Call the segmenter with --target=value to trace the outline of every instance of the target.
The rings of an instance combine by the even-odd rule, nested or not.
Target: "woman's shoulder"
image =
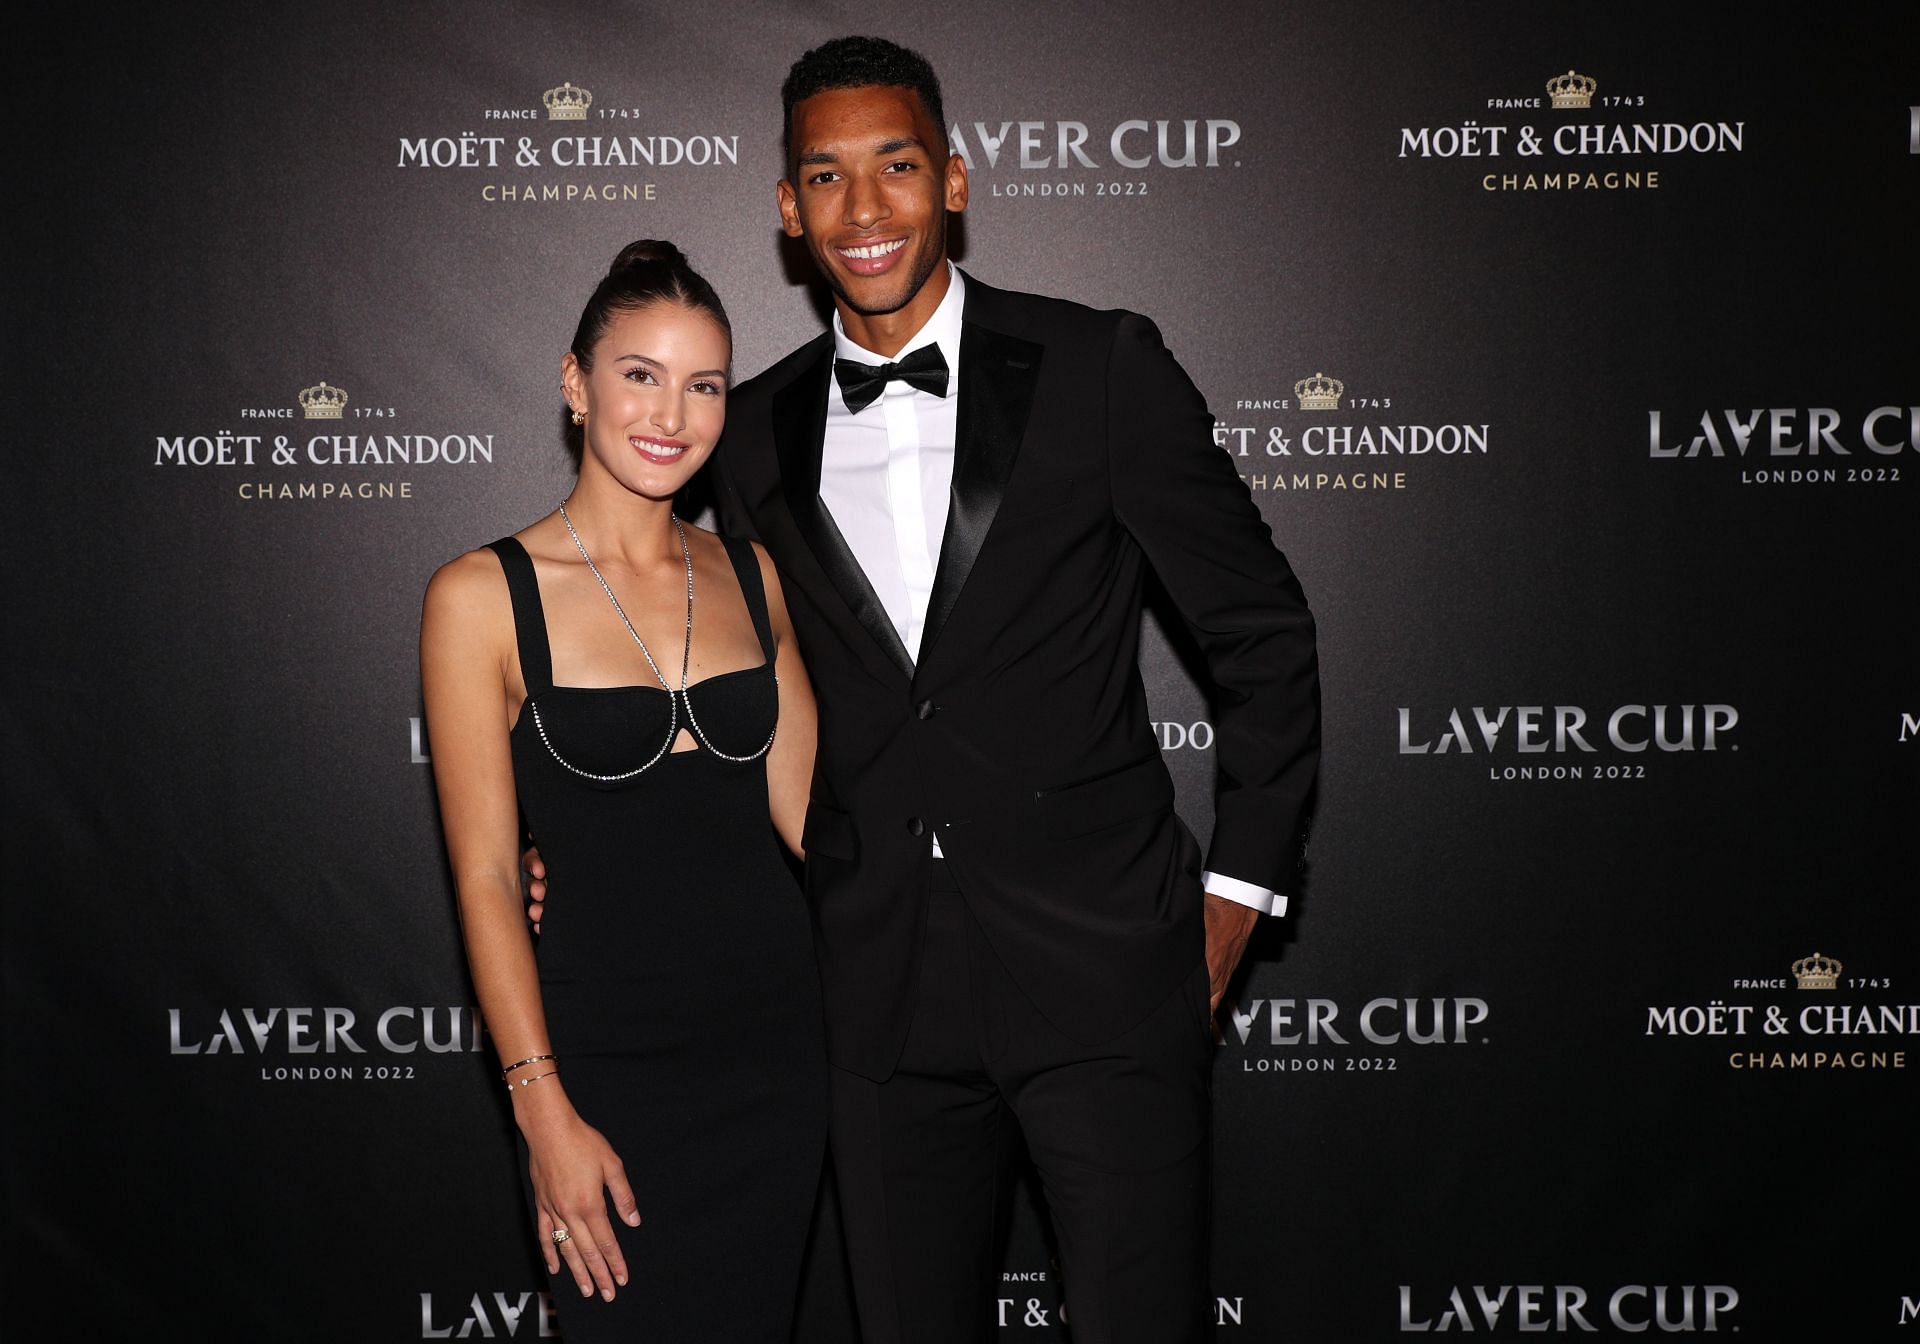
[[[428,582],[425,598],[427,612],[456,616],[487,615],[500,609],[510,600],[505,572],[497,555],[490,547],[482,547],[457,556],[435,570]]]
[[[473,549],[448,561],[435,571],[429,583],[429,596],[443,588],[449,597],[486,599],[505,595],[507,589],[502,557],[494,550],[504,542],[516,543],[534,561],[550,559],[556,535],[560,536],[557,512],[542,517],[497,542]]]
[[[749,546],[758,564],[768,591],[776,594],[779,589],[777,570],[766,547],[756,539],[745,539],[745,544]]]
[[[743,546],[749,548],[763,572],[770,577],[773,573],[772,562],[766,548],[756,539],[739,537],[716,528],[682,521],[693,544],[707,546],[718,552]]]

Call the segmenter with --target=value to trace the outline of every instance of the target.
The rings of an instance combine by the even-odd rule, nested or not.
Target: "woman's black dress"
[[[654,686],[595,689],[556,686],[535,568],[522,545],[510,537],[494,544],[509,583],[527,698],[510,738],[521,813],[546,862],[553,895],[538,944],[539,980],[550,1038],[567,1091],[582,1119],[602,1132],[624,1163],[643,1221],[636,1229],[612,1219],[631,1278],[612,1303],[581,1297],[565,1266],[551,1284],[567,1341],[787,1341],[825,1144],[826,1070],[817,979],[807,909],[770,823],[765,755],[740,763],[769,740],[777,717],[774,647],[758,563],[749,544],[723,538],[766,660],[762,666],[708,678],[688,688],[677,721],[698,724],[698,750],[668,753],[640,773],[666,735],[671,693]]]

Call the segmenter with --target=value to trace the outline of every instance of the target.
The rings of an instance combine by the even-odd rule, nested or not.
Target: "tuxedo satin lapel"
[[[1028,422],[1044,347],[967,322],[962,325],[955,459],[950,508],[921,641],[920,662],[925,664],[969,577],[1003,499]]]
[[[827,509],[818,498],[833,347],[831,339],[823,339],[818,360],[773,397],[772,411],[783,489],[792,518],[838,595],[892,663],[911,679],[914,664],[878,596]]]

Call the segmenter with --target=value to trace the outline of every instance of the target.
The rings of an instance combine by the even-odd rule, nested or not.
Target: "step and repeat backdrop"
[[[952,145],[973,173],[959,259],[990,283],[1150,313],[1212,404],[1216,433],[1302,577],[1321,624],[1327,750],[1307,878],[1288,917],[1262,924],[1218,1049],[1213,1328],[1220,1339],[1337,1344],[1423,1333],[1920,1338],[1914,1125],[1920,994],[1914,867],[1920,738],[1913,562],[1920,491],[1915,225],[1920,196],[1920,86],[1911,13],[1847,7],[1286,3],[584,5],[525,1],[67,13],[40,41],[10,138],[11,611],[4,755],[13,888],[6,902],[10,1339],[398,1340],[554,1338],[491,1050],[465,974],[437,824],[415,657],[420,594],[437,564],[547,513],[570,487],[557,370],[583,300],[615,251],[636,236],[679,241],[732,308],[744,376],[816,333],[826,304],[776,225],[781,80],[791,59],[827,36],[873,30],[924,50],[944,75]],[[1212,714],[1177,633],[1154,622],[1142,657],[1159,734],[1189,823],[1210,829]],[[1071,1339],[1072,1302],[1031,1196],[1016,1214],[993,1315],[1008,1340]],[[830,1190],[813,1239],[799,1339],[854,1338]]]

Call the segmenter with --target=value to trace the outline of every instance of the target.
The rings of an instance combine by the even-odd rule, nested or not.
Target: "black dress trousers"
[[[1089,1046],[1066,1037],[1037,1012],[1003,969],[941,862],[935,860],[911,1024],[898,1067],[883,1083],[835,1067],[832,1079],[832,1145],[862,1330],[866,1344],[969,1344],[994,1338],[1000,1228],[1021,1137],[1041,1177],[1061,1254],[1063,1295],[1075,1344],[1172,1344],[1205,1338],[1212,1040],[1204,962],[1143,1022],[1112,1040]]]

